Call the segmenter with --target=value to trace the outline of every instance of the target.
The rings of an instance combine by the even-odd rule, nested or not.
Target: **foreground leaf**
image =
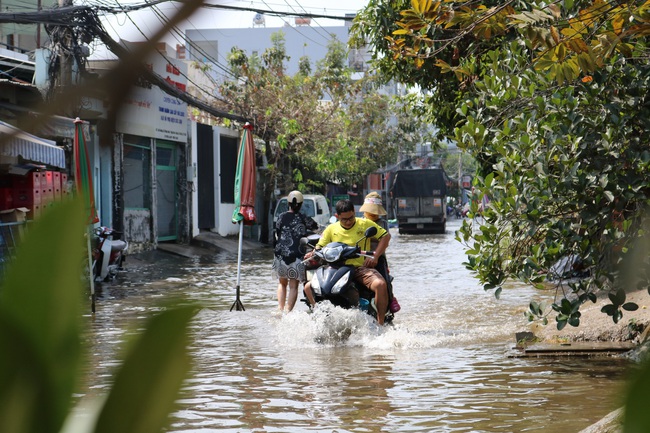
[[[85,228],[83,210],[79,201],[60,203],[48,209],[41,217],[26,227],[24,238],[17,247],[17,256],[11,261],[0,290],[0,389],[0,432],[25,432],[46,433],[59,431],[71,405],[71,397],[76,383],[81,354],[81,347],[79,335],[83,287],[80,274],[83,255],[83,235]]]

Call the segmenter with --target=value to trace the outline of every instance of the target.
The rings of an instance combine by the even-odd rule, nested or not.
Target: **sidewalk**
[[[171,243],[159,243],[157,249],[159,250],[189,258],[193,257],[210,256],[222,252],[237,254],[239,250],[239,237],[235,236],[223,237],[216,233],[205,231],[192,239],[190,245]],[[248,239],[243,239],[242,246],[242,251],[257,250],[264,248],[269,248],[270,246]]]

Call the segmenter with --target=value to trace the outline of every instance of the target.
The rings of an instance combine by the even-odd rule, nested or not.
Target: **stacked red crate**
[[[62,198],[66,198],[68,196],[69,192],[68,183],[68,175],[65,173],[61,173],[60,181],[61,187],[61,194]]]
[[[40,172],[32,172],[24,176],[12,176],[11,178],[13,195],[12,198],[12,208],[18,208],[22,207],[30,209],[32,211],[28,215],[33,218],[39,215],[42,204],[41,176]]]
[[[0,177],[0,210],[6,210],[14,208],[13,201],[12,180],[10,176]]]
[[[13,193],[11,189],[10,188],[6,188],[2,187],[4,188],[0,188],[0,210],[5,210],[14,208],[13,203]]]
[[[56,201],[60,201],[62,197],[61,172],[53,172],[53,188],[54,200]]]
[[[54,195],[53,172],[51,171],[41,172],[42,203],[43,205],[47,205],[51,204],[54,200]]]

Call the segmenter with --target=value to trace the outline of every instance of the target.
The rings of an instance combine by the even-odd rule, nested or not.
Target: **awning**
[[[0,121],[0,155],[17,157],[19,156],[26,160],[48,165],[64,169],[66,168],[64,150],[56,145],[54,141],[49,140],[32,135],[13,126],[4,122]]]

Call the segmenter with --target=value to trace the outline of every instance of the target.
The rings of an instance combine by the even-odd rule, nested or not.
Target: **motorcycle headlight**
[[[339,246],[335,247],[328,248],[328,247],[323,248],[323,258],[328,262],[335,262],[339,259],[341,254],[343,250],[343,248]]]
[[[351,272],[348,272],[340,279],[337,282],[333,287],[331,293],[334,294],[338,294],[348,282]]]
[[[311,280],[311,288],[315,294],[320,295],[322,294],[321,289],[317,274],[314,274],[313,278]]]

